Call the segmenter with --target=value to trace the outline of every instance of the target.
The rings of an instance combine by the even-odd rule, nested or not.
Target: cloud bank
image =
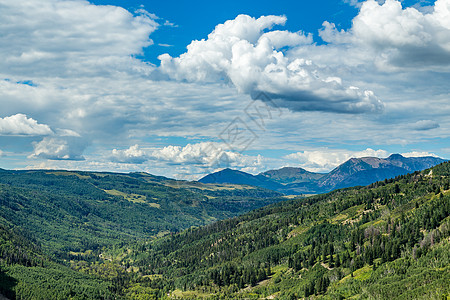
[[[235,168],[250,172],[259,172],[264,170],[264,160],[260,155],[256,156],[250,156],[228,150],[225,146],[219,143],[211,142],[202,142],[198,143],[190,143],[185,146],[181,146],[169,145],[161,148],[145,149],[141,149],[138,144],[131,146],[127,149],[122,150],[112,149],[111,156],[113,162],[125,164],[146,164],[156,166],[162,164],[170,167],[168,168],[176,169],[180,178],[191,179],[198,179],[198,177],[212,172],[226,168]]]
[[[232,84],[241,92],[252,96],[264,91],[279,106],[288,108],[295,111],[324,111],[346,113],[382,112],[385,106],[372,90],[364,88],[358,88],[356,84],[339,76],[342,71],[353,72],[359,68],[368,72],[373,72],[372,65],[379,71],[386,72],[400,71],[404,69],[443,71],[447,72],[450,61],[450,2],[446,0],[439,0],[428,10],[411,7],[403,8],[401,2],[394,0],[387,0],[382,4],[373,0],[369,0],[360,4],[359,14],[353,19],[352,26],[348,31],[338,30],[334,24],[325,21],[319,35],[325,44],[321,45],[314,44],[312,34],[275,30],[273,26],[284,25],[286,21],[285,16],[264,16],[256,19],[243,14],[218,26],[204,39],[194,41],[187,47],[187,51],[178,57],[172,57],[167,54],[159,56],[161,62],[160,71],[175,80],[191,82],[224,82]]]
[[[261,156],[252,156],[246,155],[229,150],[226,146],[220,143],[210,142],[201,142],[199,143],[188,144],[184,147],[171,145],[151,151],[149,158],[155,160],[165,161],[173,165],[193,165],[205,169],[216,170],[226,168],[231,168],[235,167],[240,168],[254,168],[262,166]]]
[[[135,144],[137,145],[130,146],[130,148],[123,150],[121,150],[113,149],[111,155],[111,159],[113,162],[124,163],[137,164],[141,164],[149,159],[148,158],[148,157],[144,150],[139,149],[139,145]]]
[[[88,76],[113,73],[129,69],[131,65],[137,67],[144,65],[137,60],[133,59],[130,55],[141,53],[143,48],[151,45],[152,41],[148,36],[159,26],[152,15],[141,11],[134,15],[121,7],[94,5],[84,0],[73,0],[63,1],[55,0],[37,1],[33,0],[13,1],[7,0],[0,4],[1,13],[0,30],[0,52],[2,56],[0,63],[0,70],[8,70],[8,76],[19,76],[23,75],[48,77],[53,76],[63,77]]]
[[[257,19],[246,15],[238,15],[236,19],[227,21],[223,24],[217,25],[213,32],[209,34],[207,39],[192,42],[187,48],[187,52],[178,57],[174,58],[167,54],[159,56],[161,62],[160,71],[166,74],[172,79],[191,82],[213,82],[222,81],[232,83],[240,92],[252,95],[256,95],[261,92],[267,93],[277,105],[297,111],[311,110],[350,113],[379,112],[383,110],[383,104],[372,91],[360,89],[354,86],[344,83],[341,78],[329,74],[310,60],[297,57],[291,57],[283,52],[282,48],[292,48],[313,44],[312,36],[299,32],[271,30],[275,25],[282,25],[287,21],[285,16],[264,16]]]
[[[84,143],[76,138],[63,138],[45,137],[42,141],[33,143],[34,148],[34,152],[28,158],[42,158],[52,160],[84,160],[82,154],[85,147]]]

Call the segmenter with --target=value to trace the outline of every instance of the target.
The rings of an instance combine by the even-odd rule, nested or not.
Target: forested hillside
[[[136,268],[138,274],[147,278],[156,278],[150,282],[165,281],[164,287],[171,297],[197,298],[210,297],[257,299],[266,298],[295,299],[305,297],[320,297],[334,299],[342,299],[351,297],[380,299],[445,298],[449,296],[450,268],[450,195],[449,186],[450,164],[446,163],[429,170],[400,176],[393,180],[387,180],[362,188],[353,188],[335,191],[328,194],[284,202],[259,209],[245,215],[191,230],[150,243],[141,243],[126,247],[127,253],[122,258],[119,251],[109,253],[120,258],[116,262]],[[128,286],[138,294],[145,283],[139,283]]]
[[[0,173],[0,219],[4,224],[23,229],[41,243],[43,248],[60,258],[70,253],[96,249],[119,242],[125,242],[179,231],[195,225],[204,225],[216,220],[234,216],[258,207],[282,200],[276,192],[249,187],[240,189],[227,186],[195,185],[140,173],[128,174],[52,171],[40,171],[16,172],[11,171]]]
[[[16,234],[26,223],[2,228],[4,236],[2,246],[2,294],[14,295],[19,299],[49,299],[39,295],[39,289],[34,278],[44,278],[50,290],[70,292],[73,299],[173,299],[177,298],[192,299],[206,298],[215,299],[298,299],[303,298],[352,299],[448,299],[450,292],[450,163],[444,163],[431,169],[377,182],[365,187],[341,189],[326,194],[275,203],[238,216],[157,238],[145,238],[144,232],[137,238],[119,240],[107,234],[123,232],[105,223],[96,236],[97,246],[91,249],[65,252],[72,239],[62,240],[57,252],[46,250],[44,245],[57,245],[58,235],[48,239],[31,230],[30,237]],[[132,195],[123,183],[104,183],[90,176],[84,180],[97,190],[118,191]],[[1,204],[12,203],[10,215],[4,214],[6,220],[27,207],[28,195],[20,202],[5,201]],[[20,184],[2,186],[2,193],[33,193]],[[206,198],[221,199],[220,190],[211,188]],[[194,193],[201,186],[191,183],[181,189]],[[75,283],[67,287],[57,282],[66,278]],[[122,196],[115,195],[110,201],[128,201]],[[76,202],[75,197],[65,204],[57,202],[60,206]],[[72,233],[89,232],[82,227]],[[133,212],[123,203],[123,210],[128,213]],[[42,188],[38,194],[46,195],[46,188]],[[147,178],[147,183],[157,179]],[[165,187],[174,184],[165,182]]]
[[[57,263],[47,258],[42,252],[37,242],[19,232],[19,229],[12,230],[0,225],[0,293],[9,299],[113,299],[115,290],[111,282],[100,278],[75,271],[66,266]]]
[[[0,171],[0,293],[12,299],[112,299],[121,294],[123,287],[122,268],[107,264],[107,259],[101,256],[103,249],[121,246],[140,240],[148,241],[169,234],[237,215],[268,204],[283,200],[280,193],[253,187],[222,185],[206,185],[194,182],[177,181],[144,173],[121,174],[111,173],[55,171]],[[73,261],[80,261],[102,263],[95,275],[77,271],[82,263],[74,267]]]

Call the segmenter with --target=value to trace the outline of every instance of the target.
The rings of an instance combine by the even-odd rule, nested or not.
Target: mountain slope
[[[394,177],[416,171],[420,171],[431,167],[446,161],[442,159],[434,157],[414,157],[408,158],[398,154],[394,154],[385,159],[373,157],[354,158],[350,159],[330,172],[319,180],[318,187],[325,191],[327,191],[338,188],[342,188],[360,185],[367,185],[374,182]]]
[[[294,299],[302,298],[321,299],[446,299],[450,292],[450,163],[444,163],[430,169],[374,183],[365,187],[348,188],[310,197],[274,203],[242,215],[157,238],[142,234],[138,239],[140,217],[127,202],[137,204],[142,212],[152,192],[153,198],[192,196],[197,189],[217,203],[223,203],[227,196],[245,202],[241,193],[266,194],[267,190],[241,186],[236,188],[229,186],[206,185],[196,182],[177,182],[140,173],[126,174],[48,171],[36,171],[4,176],[0,188],[1,211],[0,228],[0,292],[16,299],[218,299]],[[102,210],[119,203],[124,221],[115,223],[93,207],[107,201]],[[195,216],[183,206],[176,205],[177,216],[183,223]],[[170,213],[157,220],[167,225]],[[31,219],[12,225],[25,214]],[[131,215],[136,227],[129,225],[126,214]],[[72,250],[78,242],[81,251]],[[27,223],[37,227],[34,232]],[[49,246],[59,247],[53,252]]]
[[[296,299],[304,297],[331,299],[358,298],[389,299],[413,299],[446,298],[450,293],[450,182],[450,163],[445,163],[428,170],[400,176],[395,179],[378,182],[366,187],[350,188],[308,198],[301,198],[271,205],[237,217],[161,239],[148,244],[139,244],[127,248],[128,253],[118,260],[118,264],[131,264],[139,268],[141,275],[160,274],[166,281],[170,297],[240,299]]]
[[[281,184],[271,180],[265,176],[256,175],[256,176],[240,171],[227,168],[220,171],[207,175],[199,180],[199,182],[204,183],[238,184],[255,186],[273,190],[277,190],[283,187]]]
[[[326,174],[316,173],[310,172],[304,169],[300,168],[289,167],[285,167],[277,170],[270,170],[259,174],[272,180],[273,181],[286,185],[287,184],[302,183],[309,182],[313,182],[318,180]]]
[[[36,242],[20,233],[18,228],[15,229],[0,225],[0,294],[12,299],[112,299],[114,296],[114,291],[111,282],[91,276],[77,272],[63,265],[53,262],[43,254]]]

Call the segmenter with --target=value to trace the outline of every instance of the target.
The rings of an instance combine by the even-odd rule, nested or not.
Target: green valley
[[[71,251],[77,252],[96,249],[119,242],[129,242],[137,239],[148,238],[166,232],[176,232],[194,226],[202,225],[239,214],[261,206],[282,200],[279,193],[251,187],[244,189],[220,189],[215,185],[205,185],[209,190],[197,188],[194,184],[179,182],[146,174],[127,174],[50,171],[24,171],[16,172],[11,171],[0,173],[0,204],[2,208],[0,218],[5,225],[22,228],[39,241],[47,252],[62,257]],[[171,187],[176,182],[178,187]]]
[[[194,182],[178,182],[145,174],[119,174],[79,172],[72,173],[39,171],[2,174],[1,199],[2,211],[1,294],[19,299],[46,299],[38,283],[43,281],[61,299],[291,299],[309,298],[338,299],[447,299],[450,293],[450,163],[443,163],[433,168],[374,183],[368,186],[342,189],[325,194],[289,199],[274,192],[254,187],[201,184]],[[260,208],[244,213],[257,204]]]

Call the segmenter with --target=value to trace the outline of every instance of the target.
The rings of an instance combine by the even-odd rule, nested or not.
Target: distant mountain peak
[[[257,176],[241,171],[228,168],[215,172],[205,176],[198,181],[202,183],[208,183],[231,184],[237,184],[250,185],[269,189],[276,190],[282,187],[282,185],[267,178],[263,176],[257,175]]]
[[[206,176],[199,180],[201,183],[223,183],[251,185],[271,189],[288,194],[305,194],[327,192],[335,189],[360,185],[367,185],[374,182],[394,177],[416,171],[420,171],[432,167],[445,161],[444,159],[430,156],[424,157],[405,157],[400,154],[393,154],[386,158],[372,157],[351,158],[326,174],[310,172],[300,167],[285,167],[278,169],[265,171],[255,176],[244,172],[227,168]]]
[[[367,185],[374,182],[406,174],[410,172],[423,170],[432,167],[445,161],[446,160],[436,157],[405,157],[400,154],[391,154],[388,158],[368,157],[350,159],[333,170],[321,179],[318,185],[326,190],[362,185]]]
[[[400,154],[392,154],[386,159],[389,160],[393,160],[404,159],[405,157]]]
[[[260,173],[258,176],[264,177],[268,179],[276,182],[281,184],[285,186],[289,184],[307,184],[316,181],[325,175],[325,174],[316,173],[310,172],[302,168],[298,167],[285,167],[275,170],[271,170],[264,172]]]

